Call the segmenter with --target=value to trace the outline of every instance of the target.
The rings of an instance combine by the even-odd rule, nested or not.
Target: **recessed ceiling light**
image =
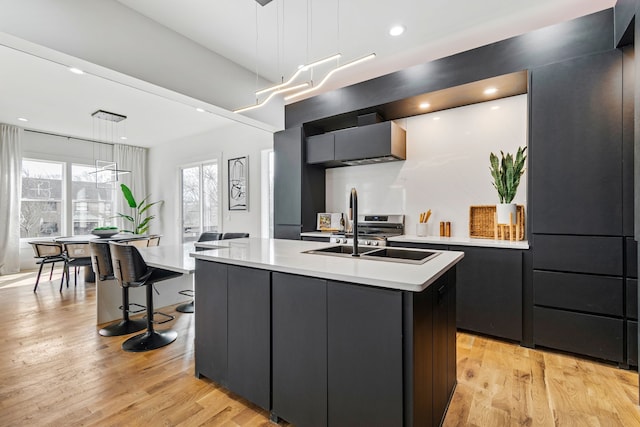
[[[494,87],[489,87],[491,88],[487,88],[484,92],[485,95],[491,95],[497,93],[497,89]]]
[[[201,108],[196,108],[196,111],[199,112],[205,112],[205,110]]]
[[[426,109],[430,107],[430,104],[428,102],[424,102],[419,104],[419,108],[424,109]]]
[[[500,106],[493,106],[492,105],[491,110],[496,110],[500,109]]]
[[[433,120],[436,121],[440,120],[440,117],[434,117]]]
[[[28,119],[21,117],[19,117],[18,120],[24,122],[28,122]]]
[[[389,31],[389,34],[392,36],[398,36],[404,33],[405,29],[405,27],[401,25],[396,25],[392,27],[391,27]]]
[[[78,68],[74,67],[70,67],[69,70],[71,72],[75,74],[81,75],[84,74],[84,71]]]
[[[125,136],[121,136],[120,139],[122,140],[126,140],[129,139]]]

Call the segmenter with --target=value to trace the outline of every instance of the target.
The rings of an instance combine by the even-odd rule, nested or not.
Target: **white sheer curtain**
[[[126,202],[121,192],[119,184],[124,183],[130,188],[137,202],[140,202],[147,194],[146,178],[147,172],[147,149],[128,145],[115,144],[113,148],[113,157],[119,169],[131,171],[129,174],[120,174],[116,194],[116,211],[125,214],[130,214],[133,212]],[[130,224],[125,224],[119,219],[118,228],[131,229]]]
[[[12,125],[0,124],[0,193],[2,197],[0,204],[0,275],[19,272],[20,208],[21,190],[21,140],[23,132],[21,128]]]

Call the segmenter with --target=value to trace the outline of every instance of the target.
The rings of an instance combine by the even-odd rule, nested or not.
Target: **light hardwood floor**
[[[176,313],[172,307],[162,310],[177,315],[176,320],[159,328],[172,327],[180,333],[177,341],[167,347],[147,353],[127,353],[119,349],[124,337],[99,337],[95,324],[95,285],[82,283],[58,293],[55,273],[53,282],[42,281],[36,295],[32,291],[35,273],[0,276],[0,323],[2,327],[0,342],[0,426],[76,426],[85,425],[108,426],[270,426],[267,413],[205,379],[199,380],[194,377],[193,342],[193,315]],[[640,410],[638,406],[638,376],[635,372],[569,356],[535,350],[467,334],[459,333],[458,338],[458,384],[445,421],[444,426],[640,426]]]

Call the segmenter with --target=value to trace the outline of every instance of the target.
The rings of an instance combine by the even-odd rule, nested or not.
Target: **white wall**
[[[222,228],[222,232],[249,232],[251,236],[258,237],[261,233],[261,151],[273,147],[273,133],[240,124],[232,124],[211,132],[178,140],[151,148],[149,152],[148,177],[148,189],[152,200],[165,200],[158,219],[152,226],[152,232],[163,234],[162,244],[173,244],[181,242],[180,202],[180,167],[198,162],[202,162],[217,158],[222,164],[220,180],[222,194],[220,199]],[[249,211],[228,211],[227,159],[249,155]]]
[[[430,235],[439,235],[439,221],[451,221],[452,237],[467,237],[469,232],[469,206],[474,205],[493,205],[499,202],[489,171],[489,153],[493,152],[499,155],[499,150],[515,153],[518,147],[527,145],[527,94],[418,116],[397,121],[407,132],[407,161],[370,165],[326,169],[326,208],[328,212],[348,212],[348,193],[353,186],[357,189],[359,198],[359,213],[405,214],[405,234],[414,234],[420,213],[432,209]],[[522,178],[514,203],[527,205],[526,172]]]

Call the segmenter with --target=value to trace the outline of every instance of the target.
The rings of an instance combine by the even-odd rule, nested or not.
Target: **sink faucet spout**
[[[360,256],[358,252],[358,198],[356,189],[352,187],[350,197],[350,201],[352,216],[353,247],[352,256],[356,257]]]

